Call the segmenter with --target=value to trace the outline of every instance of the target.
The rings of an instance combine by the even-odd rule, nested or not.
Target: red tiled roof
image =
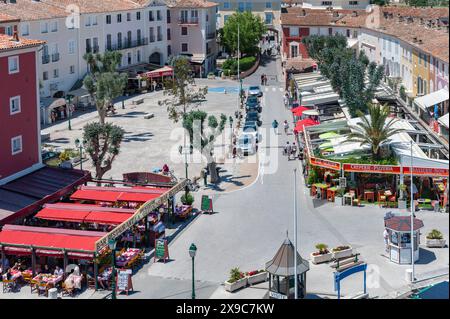
[[[385,227],[391,230],[404,232],[411,231],[411,217],[409,216],[395,216],[385,220]],[[414,230],[421,229],[424,225],[422,220],[415,218],[414,219]]]
[[[446,62],[449,62],[449,39],[444,26],[440,29],[436,28],[428,28],[426,25],[427,20],[436,20],[440,18],[448,21],[449,12],[449,8],[422,8],[400,7],[376,7],[371,13],[364,10],[334,10],[330,11],[321,9],[313,9],[297,7],[282,8],[281,20],[281,24],[287,26],[320,26],[341,27],[364,28],[386,34],[397,38],[424,52],[432,55]],[[399,22],[398,17],[399,15],[403,17],[413,17],[414,23]],[[419,23],[419,18],[423,18],[424,25]],[[423,43],[414,40],[415,37]]]
[[[33,47],[41,45],[45,43],[45,41],[37,40],[26,39],[21,37],[19,37],[19,41],[15,41],[14,42],[13,37],[1,34],[0,35],[0,51],[12,50]]]
[[[286,70],[287,70],[291,69],[302,70],[313,67],[313,66],[317,66],[317,64],[315,60],[307,58],[300,57],[292,58],[291,58],[286,61]]]
[[[12,16],[2,12],[0,12],[0,23],[13,22],[19,21],[21,20],[16,17]]]

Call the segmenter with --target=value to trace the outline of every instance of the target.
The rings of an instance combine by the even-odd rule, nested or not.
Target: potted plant
[[[248,282],[249,285],[253,285],[259,283],[267,281],[267,272],[264,270],[254,270],[256,271],[251,271],[247,273],[246,274]]]
[[[230,278],[224,283],[225,289],[226,291],[233,292],[237,290],[247,286],[247,281],[248,283],[247,277],[238,269],[240,268],[232,268],[230,272]]]
[[[338,246],[332,249],[334,259],[338,259],[352,256],[353,254],[352,247],[347,245],[341,245],[343,246]]]
[[[313,264],[317,264],[330,261],[332,258],[333,254],[328,250],[328,246],[326,244],[320,243],[314,247],[318,250],[315,252],[311,253],[311,257]]]
[[[406,185],[402,184],[399,185],[399,190],[401,195],[398,200],[398,208],[401,209],[406,209],[407,207],[407,202],[405,194],[406,194],[407,189]]]
[[[446,246],[446,241],[443,237],[443,234],[439,231],[440,230],[434,229],[425,237],[427,238],[426,242],[426,246],[431,248],[433,247],[438,248],[442,248]]]
[[[192,205],[194,201],[194,198],[192,194],[188,193],[187,194],[183,194],[181,197],[181,201],[183,205]]]
[[[343,197],[345,193],[345,189],[343,188],[338,188],[336,192],[335,201],[335,203],[339,206],[344,206],[344,197]]]

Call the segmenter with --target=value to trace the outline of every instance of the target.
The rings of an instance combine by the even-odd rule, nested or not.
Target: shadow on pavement
[[[419,260],[415,263],[418,264],[428,264],[436,260],[436,256],[435,253],[429,250],[425,249],[419,247]]]

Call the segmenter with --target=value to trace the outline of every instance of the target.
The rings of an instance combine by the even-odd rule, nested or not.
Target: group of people
[[[267,78],[266,74],[262,74],[261,77],[261,85],[263,85],[267,86]]]
[[[291,145],[288,140],[285,145],[283,151],[283,155],[287,156],[288,160],[291,160],[291,156],[294,161],[297,157],[300,160],[304,159],[303,158],[303,151],[302,149],[297,147],[296,143],[294,141]],[[298,151],[298,155],[297,153]]]
[[[274,121],[272,123],[272,127],[274,130],[274,132],[277,136],[278,134],[278,128],[279,124],[277,120],[275,118]],[[283,126],[285,134],[288,135],[289,129],[289,124],[287,120],[286,119],[283,123]]]

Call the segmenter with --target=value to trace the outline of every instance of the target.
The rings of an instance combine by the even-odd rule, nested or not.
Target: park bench
[[[142,104],[144,102],[144,98],[136,98],[138,99],[133,99],[132,102],[133,106],[134,105]]]
[[[342,271],[352,267],[363,263],[363,261],[359,260],[358,259],[359,253],[357,253],[350,256],[337,259],[334,260],[334,264],[331,265],[332,268],[336,268],[337,271]]]
[[[146,114],[144,117],[144,119],[150,119],[154,117],[154,113],[149,113],[151,114]]]

